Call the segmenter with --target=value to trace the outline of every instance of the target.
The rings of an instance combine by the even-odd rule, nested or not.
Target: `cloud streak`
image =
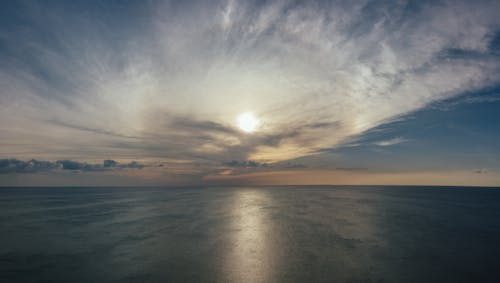
[[[374,145],[386,147],[384,146],[390,146],[400,144],[408,141],[407,139],[400,137],[397,137],[387,140],[378,141],[373,143]]]

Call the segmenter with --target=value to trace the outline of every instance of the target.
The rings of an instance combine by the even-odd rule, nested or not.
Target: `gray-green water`
[[[486,188],[390,187],[274,187],[256,188],[0,188],[0,282],[499,282],[500,274],[500,189]]]

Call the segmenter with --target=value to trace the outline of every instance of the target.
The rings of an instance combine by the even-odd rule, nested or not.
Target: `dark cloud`
[[[260,163],[253,161],[250,160],[246,161],[239,161],[233,160],[231,161],[222,163],[223,166],[232,167],[252,168],[265,167],[269,167],[269,164],[265,163]]]
[[[267,163],[261,163],[254,161],[249,160],[245,161],[239,161],[233,160],[231,161],[222,163],[223,166],[235,168],[258,168],[281,169],[294,169],[307,168],[307,166],[303,164],[290,162]]]
[[[139,137],[120,134],[112,131],[97,128],[93,128],[77,125],[72,124],[65,122],[57,120],[50,120],[49,123],[59,126],[73,129],[83,131],[94,133],[96,134],[122,138],[131,138],[135,139],[139,138]]]
[[[126,168],[137,169],[142,169],[147,165],[134,161],[127,163],[122,164],[113,160],[104,160],[103,164],[94,164],[69,160],[58,160],[54,162],[50,161],[42,161],[33,159],[28,161],[24,161],[16,159],[0,159],[0,174],[17,173],[35,173],[43,171],[59,170],[80,171],[104,171],[114,169],[122,169]]]
[[[302,164],[294,163],[292,163],[288,162],[287,164],[283,166],[283,168],[292,169],[298,169],[307,168],[307,166]]]
[[[258,151],[258,147],[265,146],[278,149],[284,142],[291,142],[299,146],[309,147],[317,138],[323,136],[314,134],[337,130],[342,126],[340,121],[303,122],[287,123],[273,131],[257,131],[251,134],[246,134],[233,125],[222,123],[215,120],[210,120],[171,113],[166,113],[159,108],[148,114],[143,125],[142,140],[129,140],[113,141],[109,146],[126,150],[141,150],[144,157],[159,157],[198,161],[205,161],[218,163],[222,160],[246,160],[251,159],[252,154]],[[258,160],[262,163],[267,160]]]
[[[23,161],[16,159],[0,159],[0,173],[32,173],[40,171],[49,170],[55,169],[60,167],[59,164],[47,161],[41,161],[33,159],[28,161]]]
[[[56,161],[56,165],[60,165],[60,167],[64,170],[73,170],[90,171],[94,171],[101,170],[103,167],[99,164],[91,164],[85,163],[69,160],[58,160],[60,161]]]
[[[484,168],[483,168],[476,170],[475,173],[480,174],[484,174],[488,173],[488,170]]]
[[[500,30],[498,31],[496,31],[493,36],[492,36],[488,47],[490,52],[495,55],[500,56]]]
[[[169,124],[170,127],[173,128],[184,131],[190,131],[188,132],[197,131],[203,133],[209,133],[216,132],[234,135],[239,135],[240,133],[233,127],[227,126],[216,122],[204,120],[198,120],[186,117],[182,117],[174,117]]]
[[[116,167],[118,163],[116,161],[112,160],[104,160],[103,163],[103,167],[105,168],[109,168]]]
[[[145,165],[135,161],[132,161],[132,162],[124,164],[120,164],[119,167],[122,168],[126,168],[141,169],[145,167]]]
[[[321,128],[336,128],[341,126],[341,123],[338,121],[334,121],[336,122],[322,122],[307,124],[302,127],[303,128],[310,128],[314,129]]]

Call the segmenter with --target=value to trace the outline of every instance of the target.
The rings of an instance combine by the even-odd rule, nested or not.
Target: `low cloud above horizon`
[[[115,2],[85,1],[80,3],[58,2],[17,1],[0,6],[0,184],[86,184],[85,177],[97,178],[96,184],[153,184],[157,185],[208,184],[370,184],[439,184],[500,185],[500,83],[500,3],[496,1],[196,1]]]

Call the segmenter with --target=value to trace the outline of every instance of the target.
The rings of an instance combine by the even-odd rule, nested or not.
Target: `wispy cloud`
[[[408,139],[407,139],[400,137],[396,137],[391,139],[374,142],[373,143],[374,145],[381,146],[389,146],[396,145],[401,143],[408,142]]]
[[[107,3],[109,10],[89,3],[73,6],[24,2],[13,5],[12,18],[4,18],[0,30],[0,130],[2,137],[2,151],[16,158],[25,158],[27,151],[32,155],[27,158],[91,160],[103,159],[109,156],[118,159],[154,161],[168,159],[191,164],[202,163],[215,167],[228,160],[253,160],[259,164],[274,163],[312,154],[320,154],[339,145],[357,147],[358,142],[344,143],[349,139],[403,115],[422,108],[432,103],[499,83],[498,32],[500,28],[499,1],[443,1],[438,4],[422,1],[359,1],[353,2],[307,1],[302,2],[276,1],[267,2],[231,1],[201,2],[152,2],[144,5]],[[260,120],[260,127],[254,134],[244,134],[235,125],[237,114],[252,110]],[[389,146],[408,141],[400,136],[392,139],[373,142],[379,146]]]

